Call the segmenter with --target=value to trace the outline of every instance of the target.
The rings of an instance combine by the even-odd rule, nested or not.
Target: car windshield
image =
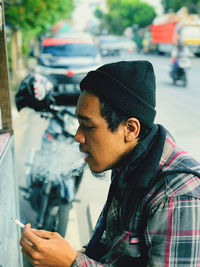
[[[118,40],[114,38],[113,39],[109,38],[111,39],[103,39],[99,41],[103,44],[112,43],[118,42]]]
[[[43,49],[43,53],[46,53],[54,55],[52,56],[77,57],[93,57],[97,55],[98,53],[97,47],[96,46],[92,44],[78,43],[75,43],[71,44],[58,45],[44,46]]]

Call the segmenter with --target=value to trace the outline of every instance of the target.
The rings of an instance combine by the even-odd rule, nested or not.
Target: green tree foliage
[[[185,6],[188,7],[190,13],[199,13],[200,11],[200,0],[162,0],[162,3],[164,7],[164,11],[167,12],[170,10],[173,10],[174,12],[178,11],[181,7]]]
[[[104,26],[105,24],[108,30],[108,31],[112,33],[119,34],[123,33],[124,29],[127,27],[131,27],[136,24],[140,27],[144,27],[152,23],[152,22],[156,15],[154,8],[147,3],[139,0],[107,0],[108,12],[107,14],[104,14]]]
[[[60,20],[69,18],[72,12],[74,7],[73,0],[19,0],[15,2],[14,0],[15,4],[11,4],[12,1],[5,1],[5,16],[6,24],[10,26],[12,30],[12,34],[19,29],[22,33],[22,39],[23,45],[22,43],[23,54],[25,55],[29,54],[31,49],[30,44],[31,41],[37,42],[36,40],[43,34],[49,32],[51,28],[56,22]],[[19,47],[15,49],[20,49]]]
[[[16,27],[20,28],[23,31],[29,33],[31,32],[32,34],[37,36],[46,31],[57,21],[60,19],[69,17],[73,9],[73,0],[22,0],[17,4],[13,4],[5,5],[5,13],[6,23],[10,25],[15,28]]]

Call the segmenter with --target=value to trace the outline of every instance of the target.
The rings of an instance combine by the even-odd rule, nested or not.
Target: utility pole
[[[1,221],[0,234],[1,238],[0,247],[0,267],[9,266],[22,267],[23,264],[22,255],[19,244],[21,234],[21,230],[11,221],[11,217],[20,218],[19,209],[18,186],[18,180],[16,176],[15,166],[14,137],[12,127],[10,98],[9,79],[6,39],[5,28],[4,9],[3,0],[0,0],[0,115],[0,175],[0,207]]]
[[[0,133],[7,132],[11,133],[13,132],[12,128],[11,109],[10,101],[9,80],[8,64],[7,51],[6,41],[5,24],[4,11],[3,0],[0,0]]]

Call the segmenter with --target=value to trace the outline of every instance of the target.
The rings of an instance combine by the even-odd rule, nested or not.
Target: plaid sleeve
[[[200,266],[200,199],[186,195],[178,195],[180,196],[171,197],[160,204],[152,215],[148,222],[146,232],[146,239],[149,246],[149,266],[160,267],[183,267],[181,266],[188,267]]]
[[[105,265],[95,261],[96,260],[93,260],[88,257],[84,254],[79,252],[74,262],[71,267],[106,267],[110,266],[106,264]]]

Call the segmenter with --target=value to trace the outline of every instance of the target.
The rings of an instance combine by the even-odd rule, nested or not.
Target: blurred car
[[[134,41],[127,37],[121,36],[119,39],[119,43],[120,51],[126,51],[130,53],[138,51],[137,50],[137,45]]]
[[[123,36],[118,36],[106,35],[108,36],[103,36],[99,37],[99,39],[98,43],[101,53],[102,56],[116,56],[120,55],[120,53],[124,51],[132,53],[133,52],[137,50],[137,44],[127,37]]]
[[[109,36],[102,36],[100,37],[98,42],[100,50],[102,56],[116,56],[120,54],[119,46],[118,42],[118,38],[116,36],[112,36],[108,35]]]
[[[58,35],[53,37],[45,38],[42,43],[40,55],[38,59],[38,63],[35,69],[35,72],[46,76],[53,82],[59,93],[63,93],[76,96],[80,94],[79,84],[80,82],[88,72],[95,69],[101,65],[101,57],[100,52],[96,44],[92,40],[89,36],[85,36],[77,35],[74,36],[70,35]]]

